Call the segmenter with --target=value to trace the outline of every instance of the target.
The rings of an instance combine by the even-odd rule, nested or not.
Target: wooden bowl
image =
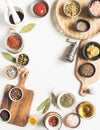
[[[4,75],[7,79],[12,80],[12,79],[15,79],[18,76],[18,68],[15,66],[14,65],[9,65],[5,67],[3,73],[4,73]],[[9,76],[11,74],[12,75],[13,74],[13,76]],[[16,71],[16,73],[14,71]],[[14,74],[13,73],[14,73]]]

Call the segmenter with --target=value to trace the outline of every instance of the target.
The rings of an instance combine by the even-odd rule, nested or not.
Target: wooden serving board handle
[[[25,86],[24,85],[28,76],[28,73],[30,72],[25,72],[23,71],[20,75],[20,80],[18,86],[19,87],[23,89],[25,89]]]
[[[87,87],[88,87],[85,83],[81,83],[80,91],[79,92],[81,96],[86,96],[87,94]]]

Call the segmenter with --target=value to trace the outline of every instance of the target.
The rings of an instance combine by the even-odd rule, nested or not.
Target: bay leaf
[[[2,54],[5,58],[6,59],[12,62],[16,63],[16,58],[14,57],[10,54],[6,52],[2,52]]]
[[[35,23],[31,23],[26,25],[20,30],[20,33],[26,33],[30,31],[35,27]]]
[[[47,102],[45,107],[43,111],[43,114],[47,112],[50,107],[50,100],[49,98],[48,102]]]
[[[42,102],[37,108],[38,112],[39,111],[44,108],[49,100],[49,98],[48,98]]]
[[[52,102],[55,107],[57,103],[57,98],[53,92],[51,94],[51,102]]]

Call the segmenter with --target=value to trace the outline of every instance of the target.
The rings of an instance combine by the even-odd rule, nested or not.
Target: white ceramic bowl
[[[59,130],[61,128],[62,124],[62,119],[61,115],[60,115],[56,112],[50,112],[46,114],[44,118],[44,123],[45,127],[49,130]],[[54,122],[54,124],[56,125],[52,126]],[[53,119],[54,117],[55,119],[55,120]],[[57,122],[54,121],[56,120]],[[51,126],[50,124],[51,121]],[[57,123],[57,126],[56,124]]]
[[[49,6],[47,2],[43,0],[41,1],[42,0],[37,0],[31,3],[29,9],[30,7],[30,11],[33,16],[38,17],[42,17],[46,16],[49,10]],[[33,9],[35,5],[39,3],[39,2],[43,3],[46,7],[47,12],[46,13],[45,15],[41,16],[40,16],[36,14],[35,13]]]
[[[18,53],[23,50],[24,46],[23,38],[22,37],[19,33],[13,32],[10,33],[5,37],[4,42],[5,47],[9,52],[14,53]],[[19,48],[17,49],[10,48],[7,44],[7,41],[10,36],[17,36],[19,39],[21,44]]]
[[[58,97],[57,100],[57,104],[60,109],[66,111],[72,110],[75,106],[76,104],[76,100],[75,96],[71,93],[66,92],[62,92]],[[60,100],[63,95],[65,95],[66,94],[70,95],[73,100],[72,106],[71,104],[69,107],[64,107],[61,105],[61,101]],[[67,100],[68,102],[68,99],[64,99]]]
[[[24,94],[21,88],[18,87],[14,87],[9,91],[9,97],[12,101],[17,102],[20,101],[23,97]],[[12,97],[12,91],[15,96],[16,92],[14,92],[14,89],[18,89],[20,92],[21,95],[19,96],[18,92],[17,95],[16,95],[18,99],[15,99]],[[19,96],[19,97],[18,96]]]
[[[19,12],[23,13],[24,16],[21,22],[17,24],[13,24],[9,21],[9,17],[11,14],[11,12],[9,8],[6,9],[4,14],[4,18],[6,22],[9,26],[15,27],[20,26],[22,25],[25,17],[25,13],[24,10],[19,7],[15,7],[17,6],[14,7],[16,11],[21,11]]]

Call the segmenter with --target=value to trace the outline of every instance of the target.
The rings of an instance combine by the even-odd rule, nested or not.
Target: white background
[[[47,1],[49,5],[49,11],[47,15],[45,17],[41,18],[37,18],[32,16],[29,11],[29,5],[34,1],[32,0],[11,0],[11,2],[17,6],[22,7],[25,12],[25,20],[22,26],[15,28],[17,32],[25,25],[29,23],[35,23],[36,25],[34,29],[32,31],[25,34],[21,34],[24,40],[25,47],[21,53],[25,53],[29,55],[30,61],[28,65],[27,64],[27,69],[29,69],[30,73],[25,85],[27,89],[30,89],[34,91],[34,97],[31,108],[30,115],[38,114],[39,122],[37,126],[30,126],[28,123],[25,127],[21,127],[0,121],[0,129],[6,130],[10,129],[17,130],[29,130],[33,129],[38,130],[46,130],[42,122],[44,115],[36,111],[37,106],[45,99],[49,96],[50,91],[54,88],[54,93],[57,95],[62,92],[64,91],[73,93],[75,95],[77,102],[77,106],[80,102],[85,101],[89,101],[95,105],[96,109],[96,113],[95,117],[90,120],[87,120],[81,119],[81,123],[77,130],[94,130],[99,129],[100,125],[99,126],[100,112],[100,101],[99,103],[100,95],[100,80],[97,81],[89,86],[89,88],[93,88],[96,94],[92,95],[88,95],[84,97],[79,96],[78,92],[80,87],[80,83],[75,76],[74,72],[75,68],[76,60],[76,55],[74,61],[75,62],[69,63],[63,61],[63,56],[67,47],[68,47],[68,43],[66,41],[66,37],[62,33],[57,30],[57,28],[54,18],[55,20],[54,13],[54,8],[55,0],[47,0]],[[0,50],[4,49],[3,51],[5,51],[4,44],[4,39],[5,37],[9,31],[10,26],[5,22],[4,17],[4,13],[7,6],[4,0],[0,0],[0,45],[1,49]],[[4,67],[12,63],[8,61],[0,54],[0,103],[1,103],[4,92],[5,87],[7,84],[11,84],[16,85],[18,84],[18,78],[17,78],[13,80],[8,80],[4,77],[3,72]],[[67,114],[69,112],[60,110],[58,107],[53,107],[52,104],[49,110],[50,111],[55,111],[59,113],[64,118]],[[70,128],[66,127],[63,122],[61,129],[62,130],[68,129],[70,130]],[[100,40],[99,35],[93,38],[93,40],[100,42]],[[18,53],[13,56],[17,57]],[[71,112],[75,111],[75,109],[70,111]]]

